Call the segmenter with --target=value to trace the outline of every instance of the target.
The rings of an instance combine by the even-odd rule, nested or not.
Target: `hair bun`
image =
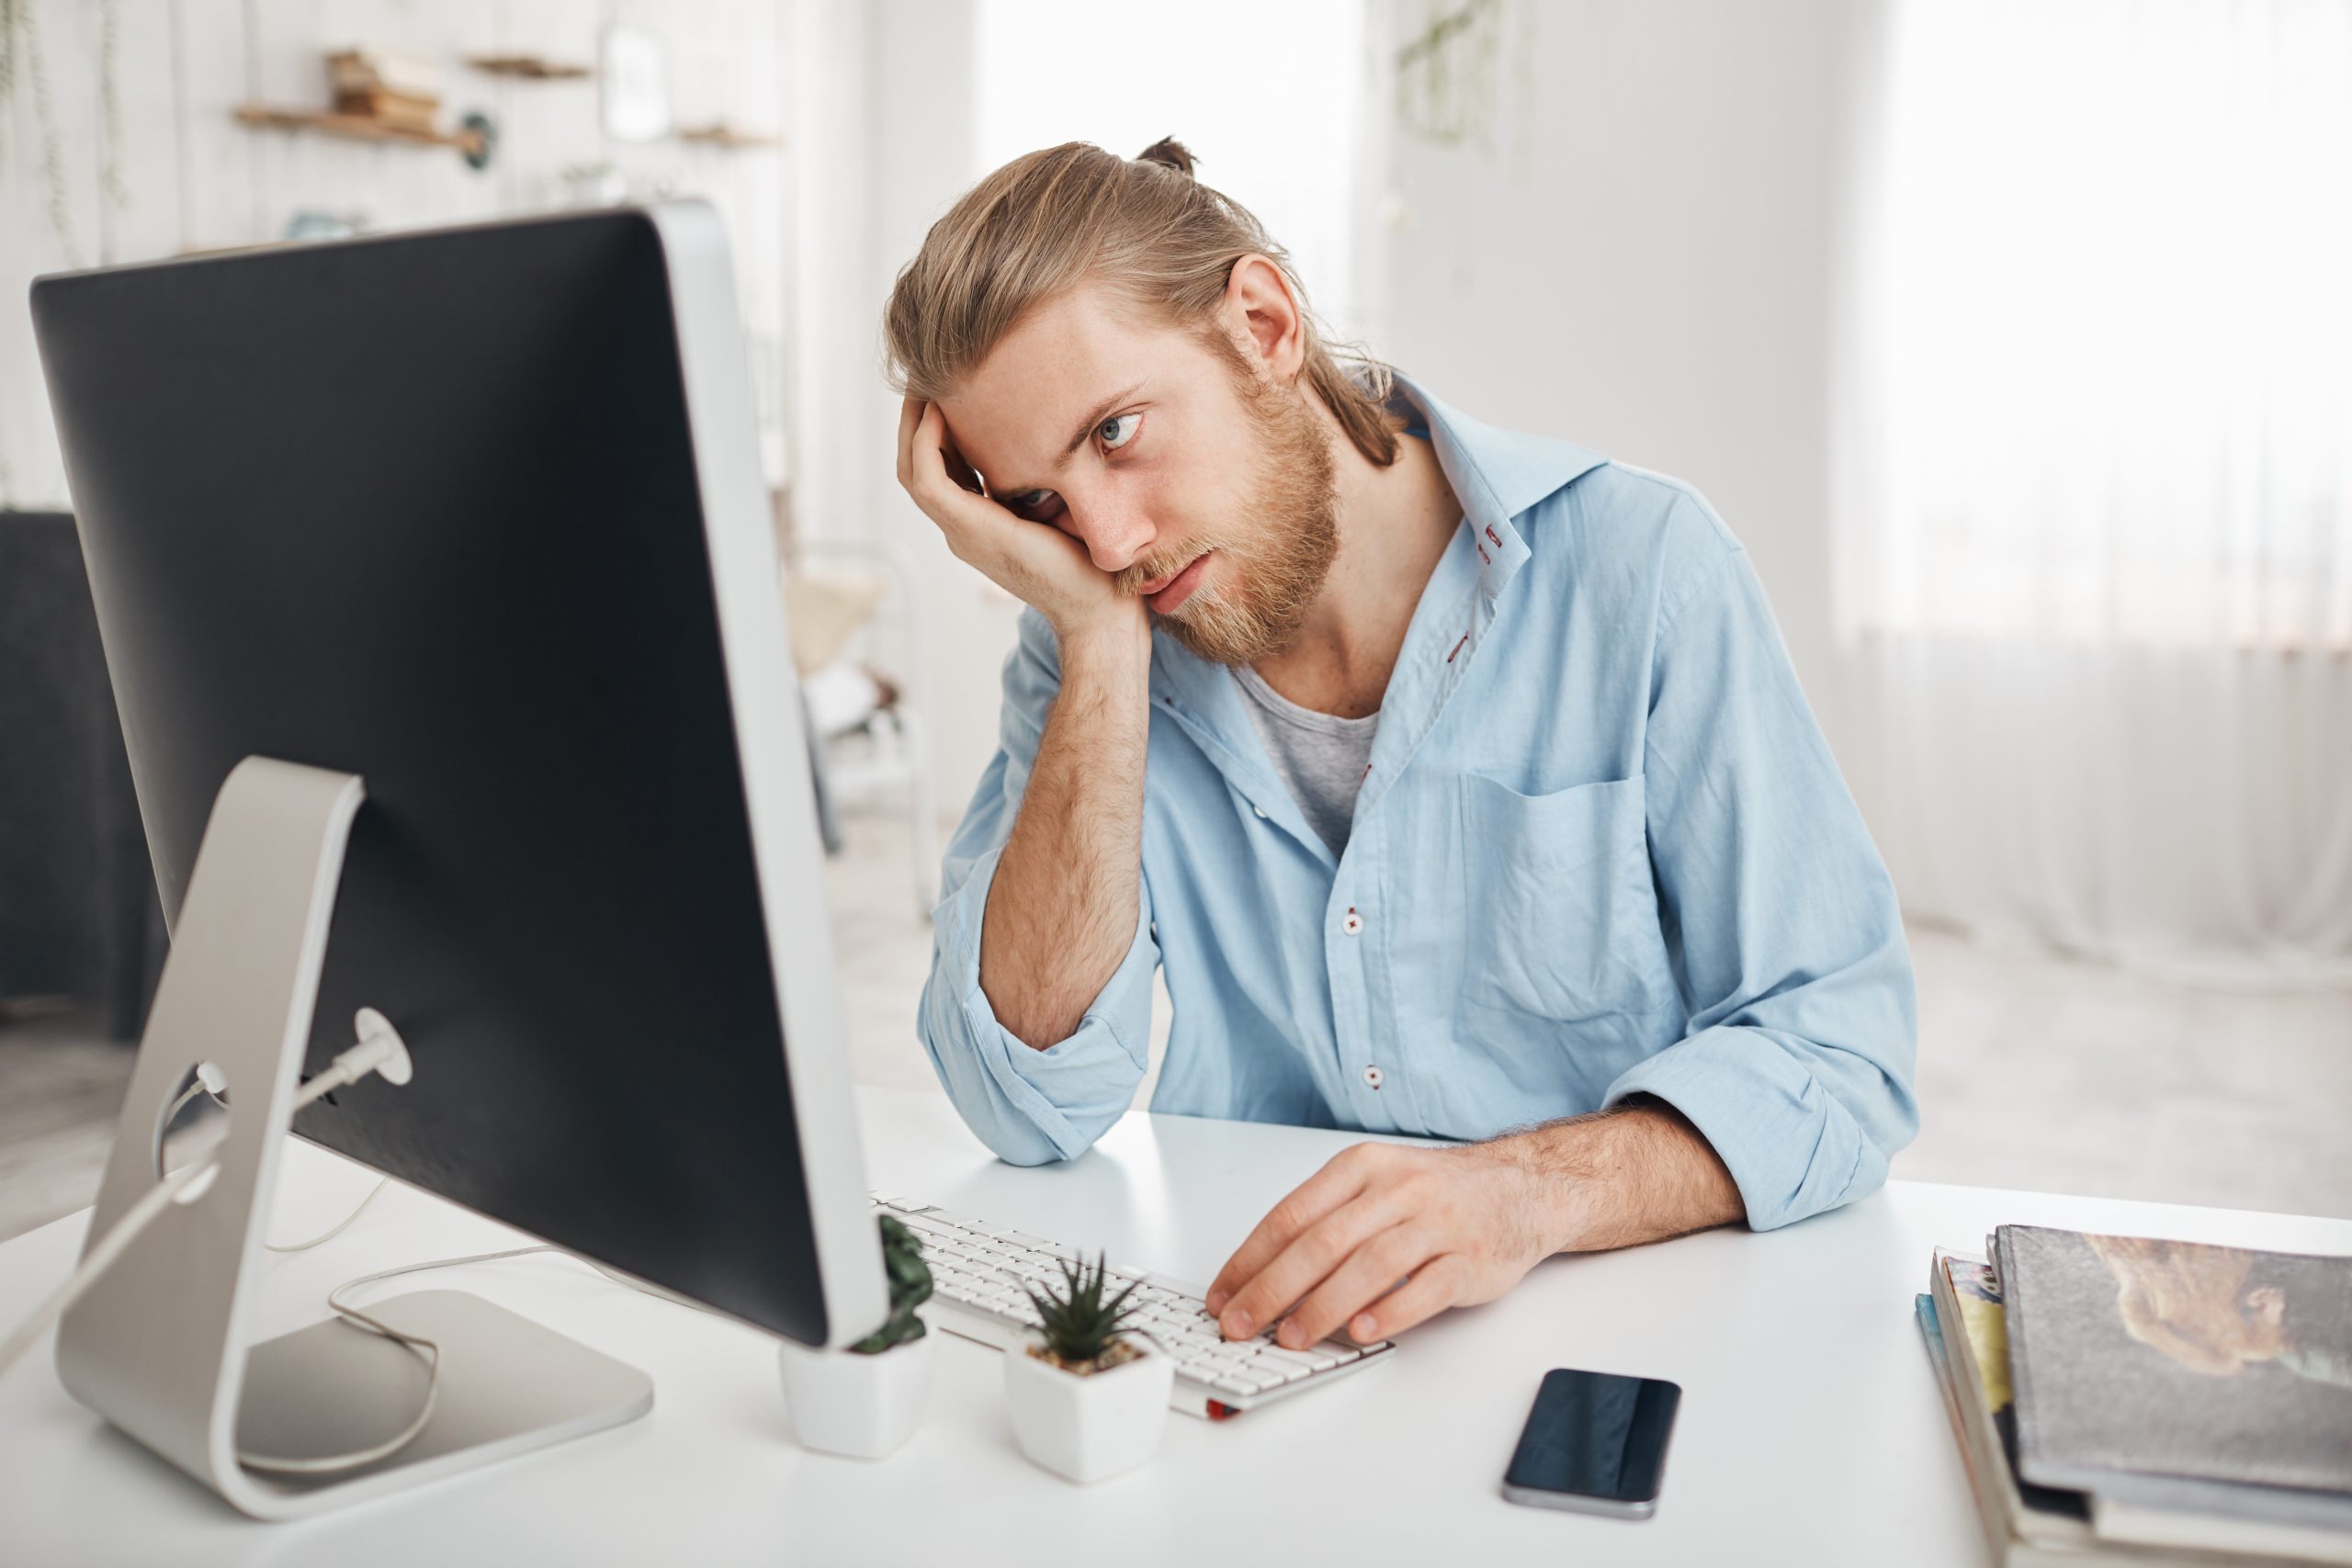
[[[1193,177],[1194,158],[1183,145],[1173,138],[1163,138],[1138,154],[1138,161],[1152,162],[1174,169],[1189,177]]]

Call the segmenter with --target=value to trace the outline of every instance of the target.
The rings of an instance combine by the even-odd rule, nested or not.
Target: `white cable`
[[[160,1178],[88,1251],[74,1273],[0,1346],[0,1375],[4,1375],[35,1341],[119,1259],[130,1245],[183,1190],[219,1167],[217,1149],[169,1174],[160,1174],[161,1147],[155,1151]],[[406,1081],[406,1052],[389,1026],[336,1056],[330,1067],[300,1087],[292,1109],[300,1111],[325,1094],[350,1084],[370,1073],[389,1067]],[[216,1088],[200,1073],[198,1082],[183,1092],[173,1107],[174,1115],[197,1092]]]
[[[105,1273],[153,1219],[167,1208],[177,1193],[213,1164],[206,1160],[170,1173],[143,1194],[91,1249],[75,1273],[0,1346],[0,1374],[4,1374],[80,1296]]]
[[[419,1411],[397,1434],[364,1449],[326,1456],[293,1458],[238,1451],[238,1461],[248,1468],[282,1474],[325,1475],[359,1468],[396,1454],[424,1432],[437,1406],[441,1347],[434,1340],[400,1330],[340,1300],[345,1292],[401,1275],[541,1253],[570,1257],[623,1285],[664,1301],[680,1302],[677,1298],[552,1244],[538,1245],[404,1265],[350,1280],[330,1291],[326,1303],[342,1319],[402,1346],[425,1364],[428,1378]],[[75,1273],[0,1347],[1,1375],[104,1273],[179,1193],[219,1165],[217,1149],[175,1171],[163,1171],[162,1134],[199,1091],[220,1100],[224,1085],[209,1063],[199,1066],[197,1080],[176,1098],[160,1123],[154,1154],[158,1179],[90,1249]],[[411,1074],[405,1048],[379,1015],[362,1010],[360,1043],[338,1055],[329,1069],[301,1086],[293,1109],[300,1111],[324,1095],[377,1071],[394,1083],[405,1083]],[[385,1178],[338,1224],[315,1237],[296,1244],[264,1243],[272,1252],[305,1251],[334,1238],[353,1224],[390,1182]]]
[[[333,1239],[347,1229],[389,1186],[390,1178],[382,1178],[350,1213],[328,1230],[301,1242],[287,1244],[265,1241],[265,1248],[272,1253],[288,1254],[310,1250]]]
[[[407,1264],[373,1272],[341,1283],[328,1293],[327,1305],[341,1317],[366,1330],[394,1341],[419,1356],[428,1369],[425,1395],[417,1415],[398,1434],[367,1449],[320,1458],[277,1458],[239,1450],[237,1459],[245,1467],[278,1473],[312,1475],[336,1473],[389,1457],[420,1436],[436,1408],[441,1348],[436,1341],[399,1330],[341,1301],[343,1294],[386,1280],[421,1272],[538,1254],[550,1254],[578,1261],[616,1281],[659,1299],[673,1299],[596,1262],[553,1245],[537,1244],[519,1247]]]
[[[384,1178],[335,1225],[304,1241],[284,1244],[264,1240],[265,1249],[273,1253],[290,1254],[313,1249],[345,1231],[389,1185],[390,1178]],[[197,1078],[172,1102],[160,1122],[166,1134],[183,1110],[200,1093],[208,1094],[215,1103],[226,1111],[228,1104],[221,1092],[225,1086],[215,1072],[206,1071],[213,1066],[208,1062],[198,1066]],[[155,1172],[159,1180],[164,1177],[164,1146],[159,1138],[155,1149]]]

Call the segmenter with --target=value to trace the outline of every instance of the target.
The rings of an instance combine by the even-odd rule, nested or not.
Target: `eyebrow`
[[[1065,460],[1080,449],[1101,423],[1104,422],[1118,406],[1142,389],[1145,383],[1137,382],[1104,400],[1080,428],[1062,456]]]
[[[1104,399],[1080,427],[1057,462],[1057,468],[1082,447],[1097,427],[1107,419],[1117,407],[1141,390],[1147,383],[1139,381]],[[1046,486],[1032,486],[1015,493],[1026,493],[1028,490],[1051,488]]]

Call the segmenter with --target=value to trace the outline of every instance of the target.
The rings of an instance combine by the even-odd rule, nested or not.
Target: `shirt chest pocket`
[[[1464,910],[1464,1000],[1471,1005],[1572,1023],[1614,1014],[1653,1012],[1674,1000],[1646,844],[1643,780],[1638,776],[1530,796],[1483,774],[1463,774]]]

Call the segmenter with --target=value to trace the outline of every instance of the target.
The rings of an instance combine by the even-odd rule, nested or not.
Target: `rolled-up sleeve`
[[[1000,858],[1013,826],[1059,681],[1053,633],[1035,611],[1023,611],[1019,641],[1004,666],[1001,742],[948,848],[943,867],[943,897],[935,910],[933,964],[920,1003],[918,1031],[944,1088],[968,1126],[1001,1157],[1014,1164],[1034,1165],[1079,1156],[1128,1108],[1147,1069],[1153,974],[1159,963],[1148,885],[1142,883],[1134,937],[1125,956],[1069,1037],[1040,1052],[1001,1025],[980,985],[980,949],[986,905]]]
[[[1646,1093],[1675,1106],[1706,1137],[1737,1182],[1751,1227],[1771,1229],[1863,1197],[1883,1183],[1891,1157],[1916,1134],[1916,1004],[1910,962],[1892,882],[1804,696],[1747,555],[1694,499],[1674,530],[1675,593],[1659,608],[1645,759],[1646,825],[1660,907],[1690,1023],[1684,1039],[1626,1070],[1608,1089],[1609,1101]]]

